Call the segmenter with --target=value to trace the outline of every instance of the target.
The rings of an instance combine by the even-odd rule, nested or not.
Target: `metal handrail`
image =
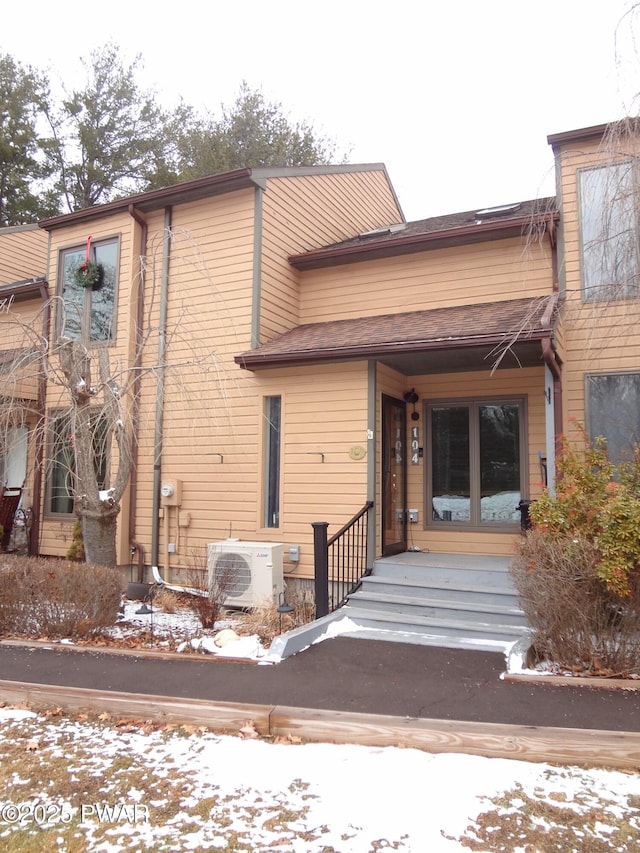
[[[317,618],[326,615],[344,604],[348,595],[358,588],[362,580],[371,570],[368,564],[368,514],[375,503],[368,501],[332,538],[327,538],[328,522],[314,522],[314,550],[316,613]]]

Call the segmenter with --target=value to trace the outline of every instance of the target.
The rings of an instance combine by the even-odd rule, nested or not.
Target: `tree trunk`
[[[85,514],[81,511],[81,519],[86,563],[108,566],[116,566],[117,562],[116,545],[117,513],[110,507],[105,513],[97,516],[93,513]]]

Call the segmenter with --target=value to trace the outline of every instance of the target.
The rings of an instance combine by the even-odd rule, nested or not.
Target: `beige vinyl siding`
[[[0,228],[0,285],[11,284],[28,279],[46,276],[47,256],[47,234],[34,225]]]
[[[549,295],[552,290],[552,268],[550,251],[547,243],[536,243],[527,247],[519,238],[431,251],[305,272],[301,290],[301,323],[309,323],[470,304]]]
[[[577,425],[585,425],[585,373],[613,373],[626,370],[640,371],[640,344],[637,331],[640,320],[640,300],[583,301],[582,296],[578,183],[580,170],[627,159],[629,155],[637,157],[638,149],[630,139],[617,146],[614,155],[595,140],[565,145],[559,157],[562,204],[562,218],[564,242],[564,262],[560,277],[566,288],[566,299],[562,314],[562,356],[564,363],[562,375],[564,431],[570,436],[577,437]]]
[[[250,376],[238,370],[232,357],[250,346],[253,257],[253,192],[249,190],[174,208],[171,214],[172,239],[170,245],[168,326],[163,427],[162,478],[183,480],[182,511],[190,515],[190,525],[181,529],[175,563],[184,566],[191,551],[229,535],[228,520],[233,523],[236,514],[231,489],[224,477],[230,471],[238,481],[252,482],[255,464],[236,455],[236,465],[231,460],[236,447],[241,447],[246,422],[255,420],[253,400],[247,399],[246,383]],[[144,543],[151,542],[153,489],[153,468],[157,382],[154,367],[158,359],[158,337],[154,334],[144,352],[140,416],[138,486],[136,536]],[[149,241],[156,248],[153,273],[145,286],[145,308],[151,328],[157,327],[159,320],[164,212],[158,212],[148,219]],[[168,509],[172,542],[177,536],[176,509]],[[166,554],[164,518],[160,523],[162,565]],[[224,491],[218,491],[218,482],[225,483]],[[203,507],[208,520],[202,522]]]
[[[0,302],[0,351],[27,346],[33,342],[29,329],[37,335],[42,335],[44,321],[43,302],[40,298],[24,300],[13,300],[9,298],[4,306]]]
[[[171,557],[172,569],[185,566],[194,550],[202,555],[205,543],[223,539],[230,535],[246,540],[275,541],[301,545],[301,559],[296,575],[312,576],[313,521],[326,520],[333,533],[366,502],[366,457],[357,461],[350,459],[349,450],[354,445],[366,446],[367,363],[327,366],[319,377],[311,367],[304,370],[270,371],[254,375],[245,373],[224,387],[203,383],[197,408],[178,410],[169,394],[162,471],[163,477],[183,480],[181,512],[189,514],[189,527],[180,531],[178,554]],[[280,528],[263,527],[263,398],[273,395],[282,396],[282,432]],[[140,536],[150,537],[150,512],[145,512],[145,493],[150,507],[150,489],[142,489],[143,481],[150,482],[149,451],[141,448],[146,473],[140,484],[139,513]],[[176,509],[170,509],[169,541],[175,542],[178,534]],[[163,560],[166,550],[164,521],[161,525],[161,553]]]
[[[343,240],[374,227],[401,221],[402,216],[383,170],[379,170],[269,179],[263,198],[263,223],[261,306],[261,342],[267,341],[298,324],[300,312],[299,274],[287,261],[288,256]]]

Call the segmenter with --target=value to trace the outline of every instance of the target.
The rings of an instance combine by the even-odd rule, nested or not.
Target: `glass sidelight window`
[[[431,522],[454,522],[472,526],[519,522],[518,506],[522,493],[523,466],[521,455],[525,443],[523,439],[523,400],[490,402],[470,401],[428,405],[427,423],[429,447],[427,489],[427,506],[431,506]]]
[[[265,401],[265,458],[264,485],[264,526],[268,528],[275,528],[279,526],[280,520],[280,468],[281,446],[281,396],[268,396]]]

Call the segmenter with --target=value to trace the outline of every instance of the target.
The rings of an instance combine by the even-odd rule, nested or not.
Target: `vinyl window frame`
[[[634,160],[626,159],[616,163],[581,168],[577,172],[577,191],[581,284],[581,293],[583,301],[603,301],[635,298],[639,295],[640,249],[636,200],[640,198],[638,168]],[[588,180],[598,181],[598,186],[588,187]],[[620,274],[613,271],[617,268]]]
[[[426,463],[424,480],[425,514],[425,527],[433,529],[461,530],[477,532],[485,532],[493,530],[512,532],[521,521],[516,515],[517,503],[514,501],[514,517],[507,521],[481,521],[480,423],[473,413],[477,413],[481,407],[497,406],[507,404],[517,405],[519,421],[519,488],[521,500],[528,492],[528,412],[527,397],[522,395],[501,395],[499,396],[452,398],[428,400],[424,402],[425,446]],[[440,407],[469,408],[469,466],[470,488],[470,520],[458,521],[433,519],[433,427],[431,414],[432,410]]]
[[[281,395],[269,395],[264,397],[263,404],[263,422],[264,426],[263,441],[263,467],[262,524],[265,529],[279,529],[281,522],[281,486],[282,464],[282,428],[283,400]]]
[[[87,346],[112,346],[116,340],[117,316],[121,243],[120,234],[98,238],[91,242],[89,256],[91,261],[105,265],[105,283],[100,290],[95,291],[90,287],[84,288],[73,281],[73,273],[86,258],[86,244],[75,244],[61,248],[58,254],[57,294],[59,299],[56,320],[56,332],[59,337],[66,336]],[[109,296],[110,318],[108,335],[100,336],[95,334],[93,317],[106,295]],[[113,267],[105,263],[104,250],[115,246]],[[74,318],[72,309],[75,305],[79,308]],[[71,299],[74,294],[82,298]],[[68,299],[64,296],[68,290]]]

